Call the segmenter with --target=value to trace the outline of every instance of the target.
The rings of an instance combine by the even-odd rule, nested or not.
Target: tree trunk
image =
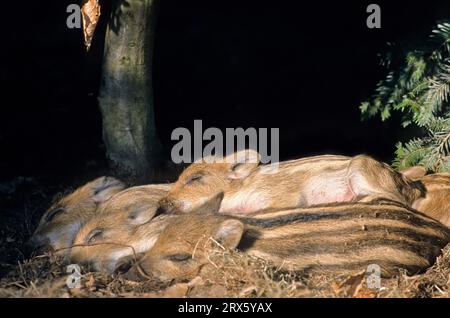
[[[152,67],[155,23],[156,17],[156,0],[118,0],[113,8],[106,34],[99,102],[103,120],[103,138],[107,151],[108,159],[118,175],[129,177],[139,182],[149,181],[154,174],[154,169],[160,157],[160,144],[156,134],[154,112],[152,81]]]

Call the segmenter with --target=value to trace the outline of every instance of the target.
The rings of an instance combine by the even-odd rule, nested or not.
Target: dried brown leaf
[[[98,0],[83,0],[81,9],[82,13],[83,23],[84,42],[87,52],[91,45],[92,39],[97,25],[101,14],[101,7]]]
[[[332,282],[331,286],[336,297],[356,297],[362,288],[364,283],[365,271],[363,271],[355,275],[348,276],[344,281],[340,282],[335,282],[337,281]]]

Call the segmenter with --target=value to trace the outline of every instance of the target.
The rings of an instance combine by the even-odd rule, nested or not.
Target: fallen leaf
[[[360,291],[363,286],[365,279],[365,275],[366,271],[364,270],[357,274],[348,276],[344,281],[340,282],[335,282],[337,281],[332,282],[331,286],[335,295],[338,297],[355,297]]]
[[[89,276],[85,284],[86,288],[91,291],[95,291],[97,289],[96,286],[96,282],[94,276],[95,275],[89,274]]]
[[[91,45],[92,39],[97,25],[101,14],[101,7],[98,0],[83,0],[81,9],[82,13],[83,24],[84,42],[87,52]]]
[[[378,290],[372,289],[367,288],[366,286],[362,286],[353,296],[355,298],[376,298],[378,295]]]

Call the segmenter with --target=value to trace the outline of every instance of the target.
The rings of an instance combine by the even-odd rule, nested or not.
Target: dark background
[[[416,4],[410,1],[375,1],[382,9],[382,29],[366,28],[366,8],[370,1],[259,2],[247,1],[188,1],[162,0],[156,32],[154,67],[154,82],[157,128],[168,159],[173,142],[169,141],[172,130],[180,126],[192,128],[194,119],[203,119],[203,127],[279,127],[281,159],[324,153],[356,154],[365,153],[386,161],[392,160],[395,144],[403,134],[396,118],[383,124],[378,118],[362,123],[358,105],[373,93],[376,84],[387,72],[380,66],[377,54],[386,50],[386,42],[426,39],[437,19],[448,17],[450,1],[424,1]],[[107,166],[101,136],[101,119],[96,98],[99,84],[104,23],[99,28],[90,53],[84,53],[81,30],[69,30],[66,26],[66,7],[73,1],[53,0],[48,2],[28,1],[12,4],[2,10],[3,33],[0,78],[2,92],[0,114],[0,181],[4,182],[20,176],[31,177],[55,183],[64,181],[78,183],[86,174],[99,175]]]

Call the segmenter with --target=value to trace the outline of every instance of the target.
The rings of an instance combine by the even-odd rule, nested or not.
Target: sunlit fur
[[[449,227],[450,227],[450,173],[437,173],[425,176],[420,179],[426,190],[426,194],[424,198],[420,198],[413,203],[413,207],[418,210],[439,221]]]
[[[283,210],[267,211],[246,216],[198,213],[182,214],[173,220],[160,235],[152,249],[146,253],[142,260],[127,273],[128,278],[137,280],[152,277],[165,281],[175,279],[187,280],[197,275],[201,269],[209,264],[208,255],[214,247],[220,250],[217,243],[228,248],[236,248],[245,253],[272,261],[274,265],[283,269],[308,272],[319,272],[337,275],[358,272],[366,269],[368,265],[374,263],[381,266],[383,275],[387,277],[397,274],[399,269],[404,269],[410,274],[419,273],[432,265],[444,246],[450,241],[450,230],[438,222],[401,204],[378,201],[371,203],[338,203],[333,205]],[[191,256],[186,260],[180,261],[186,254]]]
[[[125,185],[120,181],[111,177],[100,177],[76,189],[75,191],[59,200],[46,211],[42,217],[37,228],[29,241],[30,247],[34,249],[43,250],[53,249],[62,255],[67,255],[77,232],[96,212],[99,205],[103,202],[107,201],[110,197],[124,189]],[[60,211],[49,220],[49,214],[51,214],[56,210]]]
[[[246,214],[269,208],[282,208],[305,207],[326,203],[363,201],[367,202],[379,198],[389,199],[409,205],[417,198],[424,194],[419,182],[415,182],[395,171],[387,165],[364,155],[349,157],[330,155],[325,155],[282,162],[277,165],[259,165],[254,162],[243,163],[239,165],[235,165],[225,158],[224,162],[210,163],[202,161],[191,164],[180,176],[167,197],[162,200],[162,205],[167,211],[188,212],[193,211],[209,199],[222,191],[225,195],[219,212]],[[201,176],[198,180],[192,181],[192,176]],[[254,157],[260,156],[255,152]]]
[[[76,237],[70,256],[72,263],[88,263],[94,270],[112,272],[116,269],[122,259],[132,258],[137,254],[145,252],[152,247],[159,233],[163,230],[169,219],[173,217],[169,215],[156,216],[159,201],[170,189],[171,184],[162,184],[158,185],[148,185],[129,188],[117,194],[100,207],[99,211],[90,221],[85,224]],[[102,232],[91,243],[89,240],[91,234],[98,230]]]

